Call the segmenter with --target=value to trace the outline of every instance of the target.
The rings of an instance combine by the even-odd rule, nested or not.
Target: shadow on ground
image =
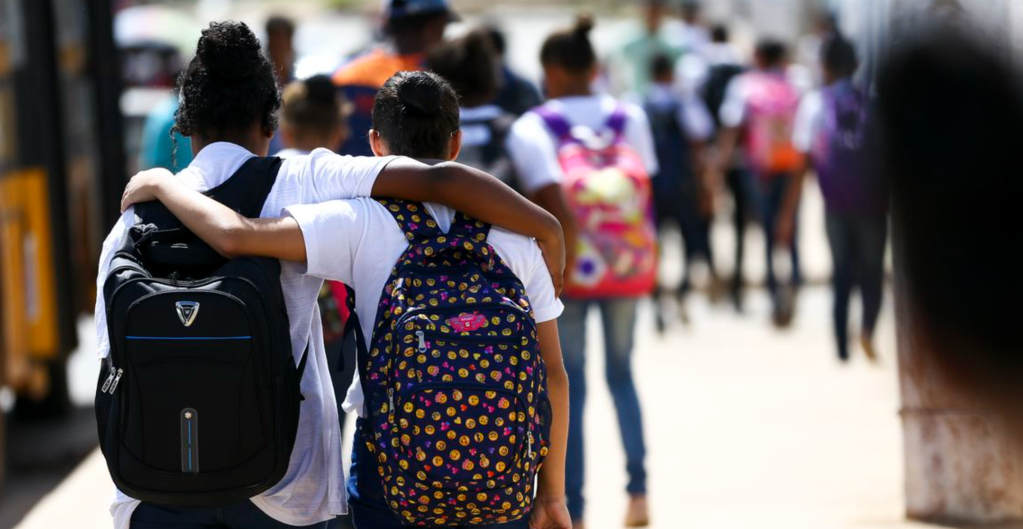
[[[66,417],[60,419],[32,421],[20,420],[11,415],[7,417],[7,480],[0,494],[0,529],[7,529],[15,526],[43,496],[52,491],[97,445],[97,436],[93,408],[76,408]]]

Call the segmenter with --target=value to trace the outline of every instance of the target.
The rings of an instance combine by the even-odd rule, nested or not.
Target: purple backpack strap
[[[553,109],[548,105],[543,105],[532,110],[542,118],[547,126],[556,137],[560,140],[564,140],[569,138],[571,133],[571,125],[561,113]]]
[[[618,135],[623,135],[628,116],[624,105],[618,104],[615,109],[609,117],[606,126]]]

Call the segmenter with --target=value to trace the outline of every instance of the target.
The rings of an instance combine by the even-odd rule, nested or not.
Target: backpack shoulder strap
[[[609,117],[606,123],[606,127],[618,135],[624,135],[625,126],[628,120],[628,115],[624,104],[619,103]]]
[[[260,216],[264,205],[275,183],[283,161],[277,157],[253,157],[246,161],[233,176],[221,185],[205,193],[225,205],[234,209],[240,214],[250,218],[256,218]]]
[[[381,199],[377,201],[389,212],[404,233],[410,244],[443,235],[436,221],[431,217],[422,203],[393,199]]]
[[[553,109],[548,105],[543,105],[531,111],[540,116],[552,133],[560,140],[565,140],[570,137],[571,129],[571,125],[567,120],[563,114]]]

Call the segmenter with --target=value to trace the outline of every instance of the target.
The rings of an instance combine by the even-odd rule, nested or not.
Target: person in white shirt
[[[176,182],[143,174],[134,178],[124,199],[126,204],[158,198],[200,237],[220,253],[269,256],[307,264],[305,274],[346,282],[357,291],[357,312],[367,316],[360,322],[367,337],[377,324],[373,318],[393,266],[409,246],[404,232],[384,206],[375,201],[363,199],[288,207],[282,219],[252,221]],[[568,414],[567,376],[562,363],[556,320],[562,309],[539,247],[531,238],[493,227],[487,240],[523,283],[530,298],[539,329],[541,352],[547,367],[548,389],[553,409],[552,446],[540,472],[537,496],[530,519],[492,527],[510,529],[528,526],[539,529],[570,529],[571,523],[564,500],[564,463],[568,424],[562,418]],[[421,158],[455,159],[461,146],[461,134],[458,129],[458,99],[451,87],[438,76],[427,72],[399,72],[382,87],[374,106],[374,130],[370,131],[370,142],[375,153],[382,157],[397,152]],[[349,486],[355,524],[359,529],[396,528],[403,524],[382,500],[376,460],[372,458],[363,443],[356,443],[353,459],[353,476]],[[346,411],[364,416],[362,384],[356,378],[344,405]],[[457,211],[437,204],[426,203],[425,208],[445,232]],[[358,426],[360,431],[368,427],[361,419]]]
[[[295,526],[323,527],[330,518],[346,512],[345,491],[337,408],[332,392],[316,301],[323,280],[305,274],[302,265],[282,262],[281,282],[291,328],[292,347],[296,363],[308,346],[310,356],[301,382],[302,404],[296,440],[287,474],[275,487],[245,503],[217,509],[172,508],[141,503],[118,491],[111,507],[115,529],[182,528],[271,528]],[[236,22],[211,23],[198,42],[197,53],[180,80],[181,105],[178,112],[176,128],[191,139],[195,160],[176,177],[163,169],[141,173],[150,179],[170,183],[187,190],[206,191],[226,182],[249,158],[267,153],[282,99],[270,63],[262,54],[259,41],[246,25]],[[559,278],[563,263],[558,221],[489,176],[465,166],[449,163],[430,166],[400,157],[358,158],[340,156],[321,148],[308,155],[285,159],[260,216],[275,217],[287,206],[374,195],[447,203],[481,219],[536,236],[550,261],[550,270]],[[103,245],[97,282],[96,327],[100,358],[110,353],[103,288],[114,252],[119,249],[136,219],[132,207],[127,207]],[[246,242],[244,236],[229,232],[229,246]]]
[[[634,297],[606,297],[597,299],[566,299],[560,326],[565,361],[570,380],[571,401],[567,487],[569,509],[577,529],[583,527],[585,504],[584,498],[583,415],[586,393],[585,366],[586,316],[591,305],[599,309],[603,319],[607,374],[617,410],[627,457],[629,506],[626,521],[627,526],[643,526],[649,523],[644,442],[640,405],[631,369],[631,357],[638,299]],[[624,110],[623,138],[638,154],[650,175],[658,173],[658,163],[649,122],[642,108],[605,95],[594,94],[590,88],[599,68],[589,34],[593,25],[590,19],[583,17],[578,20],[575,27],[551,34],[542,46],[541,55],[550,100],[540,109],[558,114],[577,131],[580,127],[603,133],[611,115]],[[569,252],[576,249],[576,220],[562,189],[563,172],[558,159],[558,139],[541,114],[535,111],[524,114],[513,126],[508,141],[508,147],[525,193],[563,222]]]

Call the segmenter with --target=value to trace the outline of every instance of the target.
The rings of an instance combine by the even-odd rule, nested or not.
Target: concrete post
[[[982,408],[968,389],[949,384],[937,367],[931,353],[934,345],[915,318],[912,296],[902,288],[899,230],[897,224],[893,229],[896,277],[896,312],[898,327],[898,355],[904,441],[906,514],[910,518],[932,521],[951,521],[969,524],[982,524],[1023,521],[1023,448],[1016,438],[1010,436],[998,416]],[[979,25],[987,28],[985,34],[1008,40],[1012,35],[1011,6],[1007,0],[892,0],[892,30],[895,42],[900,32],[907,31],[935,16],[953,16],[968,26]]]

